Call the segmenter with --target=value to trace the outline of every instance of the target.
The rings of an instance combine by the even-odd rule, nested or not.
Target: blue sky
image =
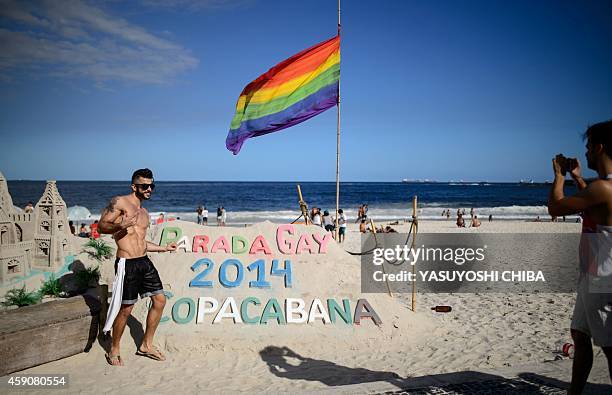
[[[293,128],[247,141],[237,157],[225,149],[225,140],[238,96],[244,86],[274,64],[336,34],[336,1],[143,0],[128,2],[45,1],[29,2],[0,0],[0,169],[9,179],[126,180],[135,168],[151,167],[159,180],[267,180],[333,181],[335,177],[336,110],[331,110]],[[341,86],[342,108],[341,178],[346,181],[398,181],[404,178],[505,181],[551,179],[550,158],[559,152],[585,160],[581,134],[588,124],[612,118],[612,2],[430,1],[343,1]]]

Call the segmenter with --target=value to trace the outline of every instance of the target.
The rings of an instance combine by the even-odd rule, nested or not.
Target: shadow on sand
[[[400,378],[396,373],[376,371],[360,368],[351,368],[339,365],[329,361],[322,360],[303,357],[287,347],[268,346],[259,352],[262,360],[266,362],[271,372],[278,377],[300,380],[319,381],[324,384],[330,386],[337,386],[377,381],[386,381],[392,383],[399,382]]]
[[[391,394],[412,391],[419,393],[436,393],[442,387],[454,394],[477,394],[482,393],[527,394],[564,393],[570,383],[532,373],[522,373],[516,378],[507,378],[497,375],[473,371],[466,371],[432,375],[410,378],[402,378],[394,372],[374,371],[362,368],[352,368],[340,365],[329,361],[305,357],[286,347],[268,346],[259,352],[261,358],[268,366],[270,372],[279,377],[295,380],[317,381],[327,386],[339,386],[377,382],[386,382],[395,386],[398,390],[392,390],[384,393]],[[612,386],[600,384],[588,384],[583,394],[612,394]],[[372,392],[373,388],[365,389],[361,392]]]

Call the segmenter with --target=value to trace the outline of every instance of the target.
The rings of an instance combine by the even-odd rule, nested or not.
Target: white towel
[[[120,258],[117,264],[117,270],[115,278],[112,289],[112,296],[110,304],[108,311],[105,325],[103,329],[103,333],[108,333],[112,328],[114,321],[117,316],[122,304],[123,291],[123,287],[125,272],[125,266],[126,258]]]

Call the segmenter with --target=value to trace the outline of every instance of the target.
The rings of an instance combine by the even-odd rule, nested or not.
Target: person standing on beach
[[[203,225],[207,225],[208,223],[208,211],[206,207],[207,206],[204,206],[202,212],[202,223]]]
[[[312,219],[312,224],[318,226],[322,226],[322,220],[320,210],[320,208],[314,208],[314,213]]]
[[[360,233],[366,233],[367,229],[367,223],[365,218],[363,218],[360,223],[359,228]]]
[[[323,225],[326,231],[331,232],[333,232],[335,226],[331,216],[328,210],[325,210],[323,216]]]
[[[345,215],[342,209],[338,209],[338,224],[339,228],[338,237],[338,242],[341,243],[344,241],[346,232],[347,224],[347,220]]]
[[[220,205],[217,209],[217,226],[221,226],[221,218],[222,214],[221,207]]]
[[[132,192],[128,195],[114,197],[102,212],[98,228],[101,233],[112,234],[117,246],[117,256],[115,264],[116,279],[113,285],[113,294],[106,323],[103,332],[108,332],[112,328],[112,343],[110,351],[105,355],[108,363],[114,366],[122,366],[123,362],[120,355],[120,341],[129,317],[138,298],[150,297],[152,303],[146,318],[146,328],[142,342],[135,354],[159,361],[165,360],[165,356],[153,345],[153,338],[161,318],[166,301],[162,284],[158,272],[148,257],[146,252],[162,252],[175,251],[177,247],[176,242],[163,247],[145,240],[150,221],[148,211],[141,206],[142,202],[150,199],[155,186],[151,169],[138,169],[132,175]]]
[[[225,226],[226,225],[227,215],[226,209],[222,206],[221,207],[221,226]]]
[[[202,224],[202,218],[203,208],[200,204],[196,210],[197,216],[197,224],[200,225]]]
[[[580,274],[577,289],[577,297],[571,324],[571,332],[575,351],[572,369],[572,377],[568,394],[580,394],[586,384],[593,362],[592,342],[603,349],[608,361],[609,374],[612,380],[612,289],[607,289],[602,293],[588,288],[595,283],[602,284],[606,279],[609,286],[612,277],[612,120],[590,126],[584,134],[586,141],[586,156],[588,167],[596,171],[599,177],[588,185],[581,175],[580,161],[558,155],[553,159],[554,181],[549,195],[548,206],[549,214],[553,216],[572,215],[582,213],[583,220],[581,241],[579,246]],[[574,196],[565,197],[563,189],[566,172],[569,172],[579,191]]]
[[[93,224],[90,225],[90,237],[93,239],[98,239],[100,236],[98,228],[99,224],[99,220],[95,220]]]
[[[357,219],[356,219],[355,223],[360,223],[362,219],[363,217],[364,219],[364,205],[360,205],[358,209]]]
[[[33,202],[29,201],[25,207],[24,210],[25,213],[33,213],[34,209],[33,204]]]

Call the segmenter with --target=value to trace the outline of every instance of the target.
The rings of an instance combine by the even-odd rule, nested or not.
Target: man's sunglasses
[[[153,183],[148,184],[144,183],[146,184],[133,184],[135,185],[140,189],[143,191],[145,191],[149,189],[150,188],[152,192],[155,188],[155,184]]]

